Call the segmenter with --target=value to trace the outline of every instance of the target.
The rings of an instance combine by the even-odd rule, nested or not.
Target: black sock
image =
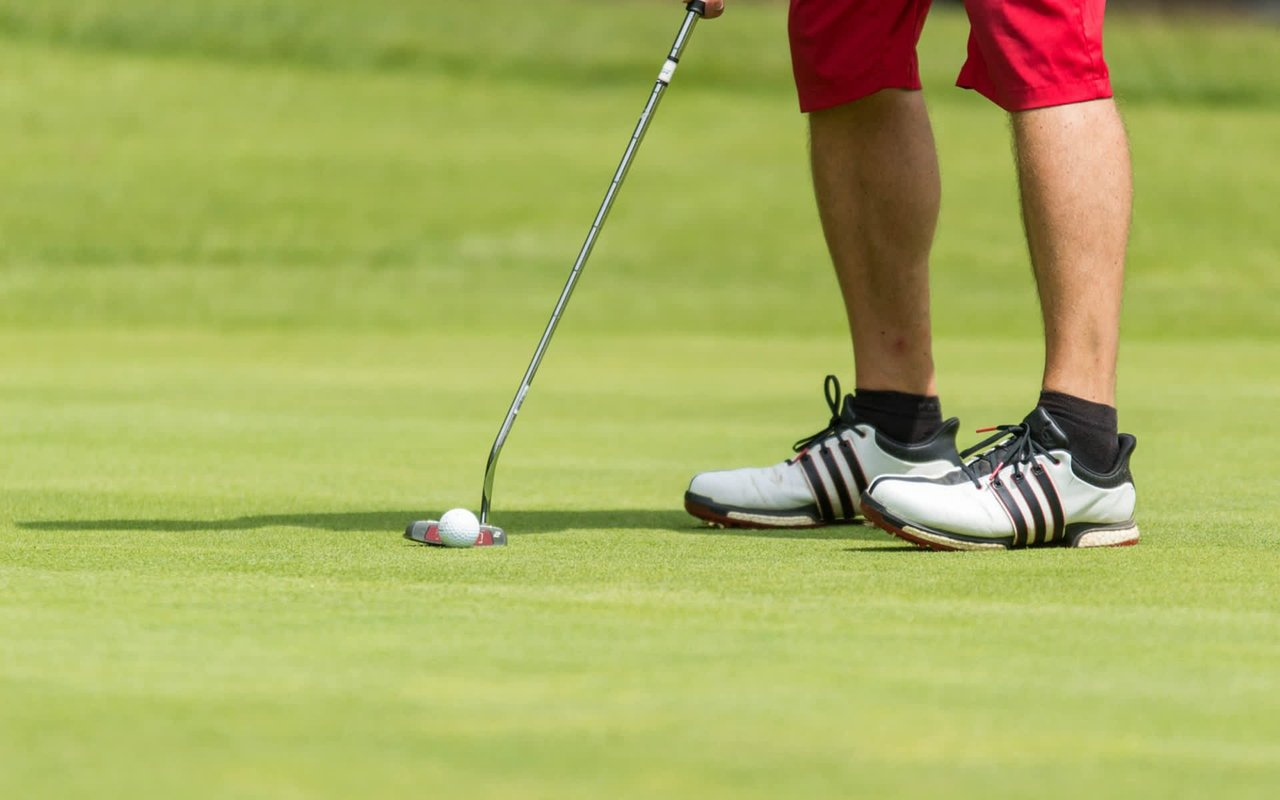
[[[892,391],[859,389],[854,393],[853,404],[856,414],[891,439],[908,444],[926,440],[941,428],[942,420],[939,397],[929,396]]]
[[[1067,435],[1071,452],[1074,459],[1090,470],[1102,473],[1110,472],[1118,455],[1118,435],[1117,412],[1115,407],[1093,402],[1067,394],[1046,390],[1041,392],[1038,405],[1048,413]]]

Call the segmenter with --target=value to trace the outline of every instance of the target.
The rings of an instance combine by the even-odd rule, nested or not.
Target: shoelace
[[[1031,464],[1034,470],[1036,455],[1043,455],[1056,465],[1061,461],[1033,436],[1030,427],[1024,424],[1017,424],[978,429],[977,433],[998,431],[993,435],[960,453],[962,464],[961,469],[977,488],[981,488],[980,478],[986,475],[996,476],[1006,464],[1013,464],[1015,475],[1021,475],[1023,464]],[[969,457],[984,450],[988,451],[966,463]],[[1010,439],[1005,444],[997,444],[1005,439]],[[983,466],[988,467],[989,471],[982,471]]]
[[[832,415],[828,424],[825,428],[809,436],[802,438],[793,444],[793,452],[802,453],[810,447],[837,433],[840,428],[848,426],[842,419],[840,404],[843,396],[838,378],[832,374],[828,374],[824,381],[824,394],[830,411]],[[855,429],[855,433],[863,435]]]

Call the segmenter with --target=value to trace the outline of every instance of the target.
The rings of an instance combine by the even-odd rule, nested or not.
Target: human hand
[[[705,7],[704,18],[711,19],[718,17],[724,12],[724,4],[725,0],[704,0]],[[685,0],[687,6],[687,0]]]

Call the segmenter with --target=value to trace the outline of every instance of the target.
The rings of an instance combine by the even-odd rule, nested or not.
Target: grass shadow
[[[849,525],[820,529],[774,530],[722,529],[707,527],[681,510],[602,509],[598,510],[508,510],[496,514],[493,521],[513,535],[551,533],[577,529],[622,530],[662,530],[694,535],[815,540],[874,540],[883,535],[871,527]],[[16,526],[26,530],[60,532],[234,532],[277,527],[291,527],[334,532],[370,533],[403,530],[411,521],[423,518],[422,512],[405,510],[264,514],[208,519],[147,518],[67,519],[18,521]]]
[[[93,531],[230,532],[276,527],[291,527],[334,532],[381,532],[404,529],[410,522],[424,518],[423,511],[401,510],[376,510],[372,511],[317,512],[247,515],[214,519],[71,519],[20,521],[16,525],[22,529],[73,532]],[[647,529],[683,530],[693,527],[693,521],[682,512],[660,510],[518,511],[497,513],[493,521],[513,533],[545,533],[582,528]]]

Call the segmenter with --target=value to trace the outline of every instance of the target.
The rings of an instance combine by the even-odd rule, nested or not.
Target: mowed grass
[[[782,5],[745,3],[698,31],[512,437],[498,478],[494,519],[513,535],[505,550],[428,551],[399,538],[406,521],[477,502],[485,454],[680,16],[676,3],[495,2],[473,7],[388,0],[0,2],[0,520],[0,797],[709,797],[1270,796],[1280,781],[1280,465],[1275,428],[1280,239],[1274,223],[1280,114],[1280,32],[1251,22],[1116,16],[1110,29],[1111,62],[1132,133],[1139,188],[1122,353],[1121,426],[1136,433],[1142,546],[1113,552],[923,554],[864,527],[784,536],[699,529],[679,508],[685,481],[698,469],[771,462],[825,421],[821,375],[851,372],[840,310],[811,204],[801,120],[790,94]],[[1002,116],[978,98],[947,87],[963,57],[963,18],[937,8],[922,53],[947,182],[934,282],[944,405],[970,428],[1018,419],[1036,397],[1040,347]]]

